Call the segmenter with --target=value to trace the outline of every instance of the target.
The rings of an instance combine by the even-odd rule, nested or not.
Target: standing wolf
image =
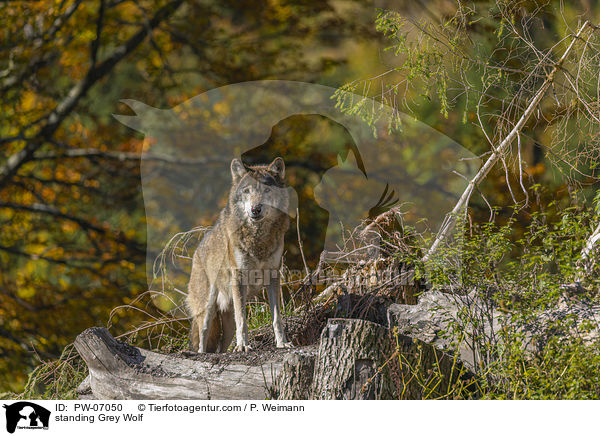
[[[239,159],[233,159],[231,165],[232,185],[227,206],[222,210],[214,227],[203,238],[194,254],[186,304],[192,319],[191,334],[191,347],[194,352],[223,352],[227,350],[235,333],[237,342],[235,351],[249,351],[247,324],[245,306],[248,299],[258,294],[262,288],[267,287],[277,347],[289,347],[282,324],[280,309],[280,281],[279,272],[284,244],[284,235],[289,225],[288,209],[289,197],[284,181],[285,167],[284,160],[279,157],[269,164],[245,167]]]

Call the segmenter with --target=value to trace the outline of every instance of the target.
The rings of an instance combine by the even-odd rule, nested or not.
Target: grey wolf
[[[280,305],[281,292],[279,272],[284,244],[284,235],[289,225],[288,207],[289,197],[285,184],[285,163],[279,156],[268,165],[245,166],[239,159],[233,159],[230,166],[232,182],[227,205],[221,211],[214,226],[203,238],[194,253],[186,303],[192,321],[190,337],[191,350],[199,352],[226,352],[235,334],[236,340],[235,351],[249,351],[246,305],[248,299],[259,294],[263,288],[267,288],[277,348],[289,346],[282,324]]]

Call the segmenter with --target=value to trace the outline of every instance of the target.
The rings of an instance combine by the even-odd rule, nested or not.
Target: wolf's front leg
[[[273,326],[277,348],[289,348],[293,347],[292,343],[288,341],[283,326],[280,305],[280,300],[281,290],[279,273],[275,270],[273,275],[271,274],[270,280],[267,286],[270,308],[272,316]]]
[[[237,344],[233,351],[248,352],[251,348],[249,345],[246,315],[246,297],[247,293],[246,284],[242,283],[241,276],[239,272],[235,278],[234,278],[232,286],[232,291],[234,314],[236,329],[236,338]]]

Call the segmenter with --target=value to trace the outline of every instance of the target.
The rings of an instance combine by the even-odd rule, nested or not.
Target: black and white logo
[[[9,433],[14,433],[16,429],[48,429],[50,415],[50,411],[34,403],[25,401],[21,401],[8,405],[4,405],[6,418],[6,428]]]

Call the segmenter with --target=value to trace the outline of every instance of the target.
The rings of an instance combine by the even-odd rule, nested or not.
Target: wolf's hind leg
[[[227,351],[235,335],[235,330],[236,328],[233,310],[230,308],[226,311],[221,313],[222,327],[222,333],[220,351],[225,352]]]
[[[220,329],[214,327],[219,326],[216,300],[218,291],[215,285],[210,286],[208,299],[202,320],[202,323],[198,318],[199,343],[198,352],[216,352],[215,342],[215,338],[211,338],[211,346],[215,347],[212,351],[208,349],[209,336],[218,335]]]
[[[194,352],[198,352],[199,346],[199,333],[197,317],[193,317],[192,320],[190,330],[190,350]]]
[[[190,345],[191,351],[201,353],[206,352],[206,339],[207,335],[203,328],[207,317],[206,311],[197,315],[192,318],[192,322],[190,334]]]

